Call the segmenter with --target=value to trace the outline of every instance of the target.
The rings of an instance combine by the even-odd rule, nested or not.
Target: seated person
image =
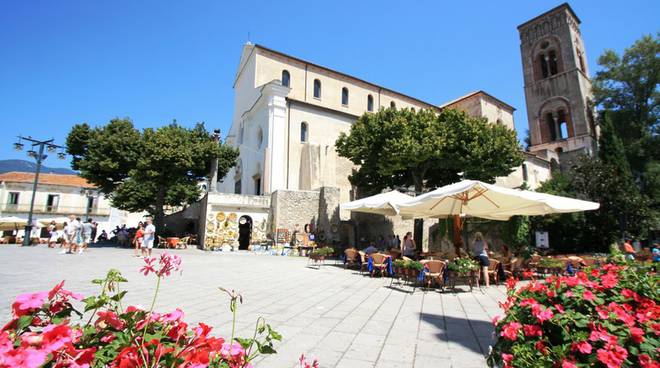
[[[378,252],[378,248],[375,247],[373,243],[371,243],[368,247],[364,249],[364,252],[367,254],[377,253]]]

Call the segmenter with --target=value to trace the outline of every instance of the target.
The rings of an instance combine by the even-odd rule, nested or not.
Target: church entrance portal
[[[239,250],[248,250],[251,238],[252,228],[253,223],[250,216],[241,216],[239,220]]]

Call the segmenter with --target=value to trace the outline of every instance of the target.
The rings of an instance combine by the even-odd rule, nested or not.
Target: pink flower
[[[175,311],[166,314],[161,317],[162,321],[165,322],[174,322],[179,321],[183,318],[184,314],[182,310],[176,307]]]
[[[554,314],[548,307],[544,310],[536,313],[532,312],[539,322],[539,323],[543,323],[543,322],[551,319],[554,315]]]
[[[42,350],[49,352],[57,351],[67,344],[72,343],[72,333],[71,328],[67,325],[63,324],[59,325],[54,325],[53,324],[46,326],[43,330],[43,337]]]
[[[564,360],[563,359],[561,368],[577,368],[577,364],[576,366],[575,362],[567,360]]]
[[[597,359],[604,364],[609,368],[618,368],[622,366],[623,361],[627,358],[628,354],[626,349],[618,345],[615,344],[610,346],[608,350],[604,349],[598,349],[597,354]]]
[[[504,367],[507,368],[512,367],[513,355],[511,354],[502,353],[501,356],[504,363]]]
[[[515,341],[522,326],[520,323],[516,322],[511,322],[503,326],[502,331],[499,335],[511,341]]]
[[[644,341],[644,332],[641,328],[637,327],[630,327],[631,338],[635,343],[640,344]]]
[[[591,354],[592,350],[592,347],[590,343],[586,341],[579,341],[581,342],[576,342],[571,345],[571,350],[574,351],[578,351],[584,354]]]
[[[595,299],[595,295],[590,291],[589,290],[585,290],[582,296],[584,300],[592,301]]]
[[[46,361],[48,356],[48,352],[29,347],[30,348],[19,348],[6,352],[2,357],[2,363],[7,367],[36,368],[41,367]]]
[[[143,273],[146,277],[150,273],[156,273],[154,266],[156,260],[155,257],[146,257],[148,258],[144,258],[145,266],[142,267],[139,272]]]
[[[113,311],[99,311],[97,314],[99,318],[97,320],[95,324],[102,328],[109,326],[117,330],[121,330],[125,328],[125,324]]]
[[[19,317],[25,315],[34,310],[42,307],[48,294],[47,292],[38,292],[36,293],[28,293],[17,296],[15,301],[12,305],[12,308],[15,315]]]
[[[660,363],[656,362],[658,361],[653,361],[650,356],[645,354],[638,355],[638,359],[642,368],[660,368]]]
[[[609,274],[609,273],[602,276],[601,281],[603,287],[608,289],[612,288],[618,284],[618,280],[616,276],[617,275]]]
[[[492,318],[492,322],[494,326],[497,326],[499,321],[501,317],[498,315],[497,315]]]
[[[565,292],[564,295],[565,297],[569,298],[573,296],[574,295],[572,291],[569,290]]]
[[[524,335],[528,337],[538,336],[542,336],[542,331],[539,325],[524,325],[523,328]]]

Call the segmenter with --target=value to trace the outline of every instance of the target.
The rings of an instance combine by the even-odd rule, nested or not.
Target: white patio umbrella
[[[23,229],[27,224],[27,220],[14,216],[9,216],[7,217],[0,217],[0,231],[4,231],[17,230]]]
[[[391,216],[398,214],[396,207],[398,204],[409,201],[415,198],[395,190],[389,192],[383,193],[346,203],[341,204],[340,207],[343,210],[350,210],[356,212],[361,212]]]
[[[506,188],[473,180],[464,180],[437,189],[433,191],[413,198],[409,201],[396,205],[396,208],[402,216],[410,218],[439,217],[458,215],[464,215],[504,221],[515,215],[541,215],[584,211],[598,209],[600,205],[598,203],[524,190]]]

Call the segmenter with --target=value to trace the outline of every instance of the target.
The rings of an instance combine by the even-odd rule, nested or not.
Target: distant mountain
[[[15,159],[9,159],[7,160],[0,160],[0,173],[13,172],[11,171],[24,172],[36,172],[36,163],[31,161]],[[41,170],[42,173],[63,174],[77,174],[77,172],[67,168],[52,168],[42,165]]]

